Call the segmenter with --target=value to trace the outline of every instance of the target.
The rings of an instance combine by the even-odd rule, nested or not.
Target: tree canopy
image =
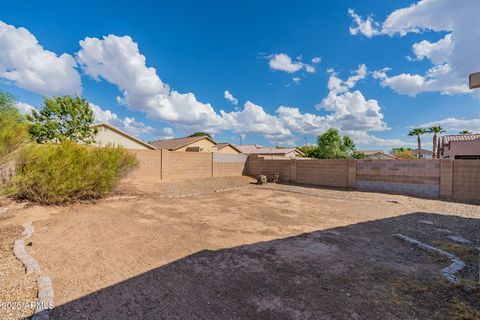
[[[189,137],[207,136],[210,138],[212,138],[211,135],[205,132],[196,132],[188,136]]]
[[[94,120],[93,112],[87,100],[81,97],[63,96],[57,96],[50,98],[45,98],[44,103],[40,111],[33,110],[31,115],[26,116],[31,123],[29,131],[32,139],[39,143],[73,141],[87,144],[94,143],[97,129],[91,127]]]
[[[346,135],[342,137],[337,129],[330,128],[323,134],[317,138],[317,146],[306,146],[300,148],[305,154],[308,157],[323,159],[336,159],[359,158],[364,158],[364,154],[356,152],[356,148],[354,142],[350,137]]]

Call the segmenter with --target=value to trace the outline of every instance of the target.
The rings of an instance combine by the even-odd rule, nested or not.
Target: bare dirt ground
[[[7,212],[10,202],[5,202],[5,199],[0,199],[0,319],[20,319],[31,316],[35,310],[29,305],[22,304],[25,302],[36,302],[36,279],[35,275],[25,275],[25,270],[21,262],[14,257],[12,253],[13,249],[13,244],[15,240],[19,239],[22,232],[22,227],[13,225],[5,225],[1,223],[13,217]],[[14,302],[9,304],[6,302]]]
[[[143,193],[136,187],[137,197],[58,207],[44,207],[34,206],[17,211],[15,215],[0,223],[4,226],[15,226],[29,220],[34,224],[33,246],[28,248],[29,253],[38,260],[43,271],[51,276],[55,292],[54,319],[480,319],[480,292],[475,282],[478,277],[478,255],[474,248],[480,245],[480,207],[476,206],[382,194],[329,190],[287,185],[254,186],[251,179],[243,178],[221,178],[143,186]],[[393,237],[393,233],[400,233],[453,253],[468,265],[458,274],[463,284],[453,285],[446,281],[440,271],[451,263],[445,257],[424,251]],[[159,197],[164,194],[179,194],[183,193],[202,195],[174,199]],[[461,244],[448,239],[449,235],[459,236],[472,242]],[[224,192],[213,192],[219,189],[246,186],[253,188]],[[133,188],[123,186],[120,191],[123,195],[132,193]]]

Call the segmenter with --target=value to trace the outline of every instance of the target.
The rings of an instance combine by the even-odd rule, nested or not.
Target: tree
[[[436,152],[437,146],[437,134],[445,132],[441,126],[433,126],[427,129],[429,133],[433,133],[433,151],[432,158],[437,158]]]
[[[422,128],[416,128],[412,130],[411,130],[408,135],[411,136],[415,136],[417,137],[418,151],[418,157],[420,158],[422,157],[421,148],[421,135],[425,134],[427,131],[426,129]]]
[[[458,133],[462,135],[467,134],[471,134],[472,132],[468,130],[463,130]]]
[[[196,132],[188,136],[189,137],[207,136],[210,138],[212,138],[211,135],[205,132]]]
[[[39,143],[47,143],[49,142],[58,143],[66,141],[89,144],[95,142],[95,136],[98,130],[91,127],[94,120],[94,114],[87,100],[77,96],[56,96],[51,98],[44,98],[44,104],[40,111],[33,110],[31,115],[27,116],[28,120],[32,123],[29,130],[32,139]]]
[[[413,159],[414,157],[413,153],[411,148],[405,148],[401,147],[399,148],[392,148],[390,154],[400,159]]]
[[[341,137],[338,130],[330,128],[322,135],[317,138],[318,146],[311,153],[315,158],[326,159],[339,159],[352,158],[355,153],[355,146],[353,140],[348,136]]]

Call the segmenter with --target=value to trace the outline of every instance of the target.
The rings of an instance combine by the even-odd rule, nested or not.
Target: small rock
[[[264,175],[259,175],[257,178],[257,184],[262,185],[267,184],[267,177]]]

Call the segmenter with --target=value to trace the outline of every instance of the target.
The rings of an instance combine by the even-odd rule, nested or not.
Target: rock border
[[[455,284],[459,284],[460,282],[459,278],[454,275],[466,266],[464,262],[454,255],[441,249],[434,247],[409,237],[402,234],[393,234],[392,236],[399,239],[403,240],[429,252],[436,253],[448,257],[452,263],[448,266],[442,269],[441,271],[444,277],[451,283]]]
[[[33,224],[30,220],[22,225],[23,229],[24,229],[22,233],[23,238],[19,239],[14,242],[14,254],[17,259],[20,260],[25,267],[26,274],[36,273],[40,274],[37,279],[38,290],[36,308],[32,320],[49,320],[49,315],[53,305],[54,293],[51,278],[47,275],[41,275],[41,270],[39,264],[33,257],[29,255],[25,249],[25,239],[30,238],[34,232]]]

